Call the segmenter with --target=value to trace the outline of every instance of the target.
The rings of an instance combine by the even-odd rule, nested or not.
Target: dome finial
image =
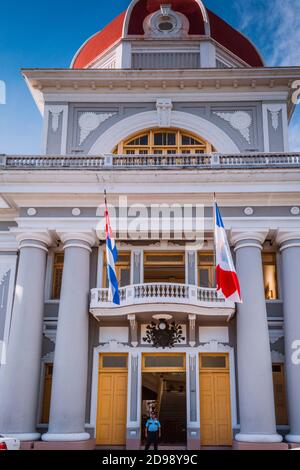
[[[164,16],[168,16],[171,10],[171,5],[169,4],[163,4],[160,6],[161,12],[161,14]]]

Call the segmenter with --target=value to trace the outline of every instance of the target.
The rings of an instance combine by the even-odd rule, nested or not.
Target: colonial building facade
[[[300,156],[288,150],[288,125],[295,107],[293,84],[300,76],[300,67],[267,68],[253,43],[206,8],[201,0],[132,0],[126,11],[85,42],[75,56],[69,69],[28,69],[21,71],[44,120],[43,155],[4,155],[0,157],[0,326],[1,356],[0,379],[0,434],[20,436],[23,447],[36,449],[114,447],[137,449],[142,445],[144,421],[151,407],[158,411],[162,425],[162,444],[192,449],[208,446],[232,446],[236,448],[287,448],[300,442],[300,316],[299,307],[300,273]],[[218,297],[215,287],[212,194],[217,197],[231,245],[242,290],[243,304],[237,305]],[[110,303],[108,295],[103,224],[103,191],[107,193],[119,254],[116,268],[120,286],[121,306]],[[202,228],[193,229],[195,240],[172,229],[167,237],[157,216],[156,232],[143,224],[152,210],[175,212],[184,206],[192,208],[193,223],[199,219],[196,206],[202,207]],[[131,233],[123,225],[131,223]]]

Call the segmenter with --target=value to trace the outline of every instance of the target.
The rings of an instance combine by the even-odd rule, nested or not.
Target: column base
[[[66,434],[60,433],[47,433],[42,435],[42,441],[49,442],[72,442],[85,441],[90,440],[90,434],[86,433],[64,433]]]
[[[241,451],[248,451],[255,450],[259,451],[278,450],[278,451],[289,450],[289,446],[287,443],[279,442],[243,442],[234,440],[232,445],[232,449],[234,450]]]
[[[41,436],[41,434],[39,433],[8,433],[2,432],[3,435],[5,435],[5,437],[10,437],[18,439],[25,442],[28,441],[30,442],[39,440]]]
[[[44,441],[39,441],[34,443],[34,450],[41,451],[63,450],[78,451],[87,451],[94,450],[96,446],[96,442],[95,439],[88,439],[90,440],[78,441],[50,441],[46,442]]]
[[[254,443],[281,443],[283,439],[282,435],[276,434],[244,434],[240,433],[235,435],[235,441],[239,442]]]
[[[138,439],[127,439],[126,442],[126,450],[134,451],[139,450],[140,450],[141,446],[141,443],[140,438],[136,438]]]
[[[288,443],[289,449],[292,450],[300,450],[300,444],[298,443]]]
[[[300,435],[296,435],[288,434],[285,436],[285,440],[290,443],[297,444],[299,444],[299,448],[300,446]]]
[[[198,439],[187,439],[187,450],[189,451],[193,451],[200,450],[201,448],[200,444],[200,440]]]

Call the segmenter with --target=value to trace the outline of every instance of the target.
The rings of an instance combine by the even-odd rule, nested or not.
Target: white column
[[[40,374],[40,366],[42,347],[45,275],[46,269],[47,246],[51,243],[51,238],[48,232],[42,231],[38,233],[23,233],[17,232],[16,236],[19,242],[19,263],[15,291],[11,325],[7,351],[7,363],[1,367],[0,378],[0,434],[12,435],[24,441],[37,440],[41,436],[36,431],[36,423]]]
[[[95,242],[94,233],[59,233],[60,238],[64,244],[65,255],[57,331],[54,365],[49,427],[48,432],[41,437],[45,441],[82,441],[87,440],[91,437],[85,430],[85,419],[86,403],[88,356],[88,305],[90,285],[90,259],[91,247]]]
[[[282,442],[282,437],[276,431],[275,411],[273,385],[271,356],[269,338],[261,254],[263,242],[268,232],[253,232],[247,233],[233,232],[233,241],[235,245],[237,273],[240,281],[243,304],[238,304],[237,323],[237,354],[240,421],[240,433],[236,435],[235,440],[242,442],[275,443]]]
[[[300,316],[299,312],[300,278],[300,232],[283,231],[278,233],[277,241],[280,246],[280,250],[282,254],[282,269],[284,321],[285,347],[285,354],[286,358],[285,362],[286,382],[289,421],[290,429],[289,434],[284,438],[289,442],[296,443],[300,443],[300,345]]]

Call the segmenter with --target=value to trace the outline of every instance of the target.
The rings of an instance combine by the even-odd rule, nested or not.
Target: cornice
[[[64,95],[68,89],[68,100],[70,100],[70,92],[76,98],[83,90],[93,96],[100,92],[114,94],[118,90],[124,90],[129,98],[138,90],[142,90],[147,95],[153,88],[161,92],[172,91],[172,97],[176,89],[181,94],[188,90],[194,90],[201,94],[208,90],[214,91],[214,93],[221,94],[230,90],[237,94],[241,91],[256,92],[254,91],[268,90],[274,93],[280,91],[292,94],[291,83],[300,78],[300,67],[252,68],[246,68],[219,69],[215,68],[207,69],[183,70],[176,69],[170,70],[135,70],[103,69],[22,69],[22,73],[39,108],[43,109],[46,94]]]

